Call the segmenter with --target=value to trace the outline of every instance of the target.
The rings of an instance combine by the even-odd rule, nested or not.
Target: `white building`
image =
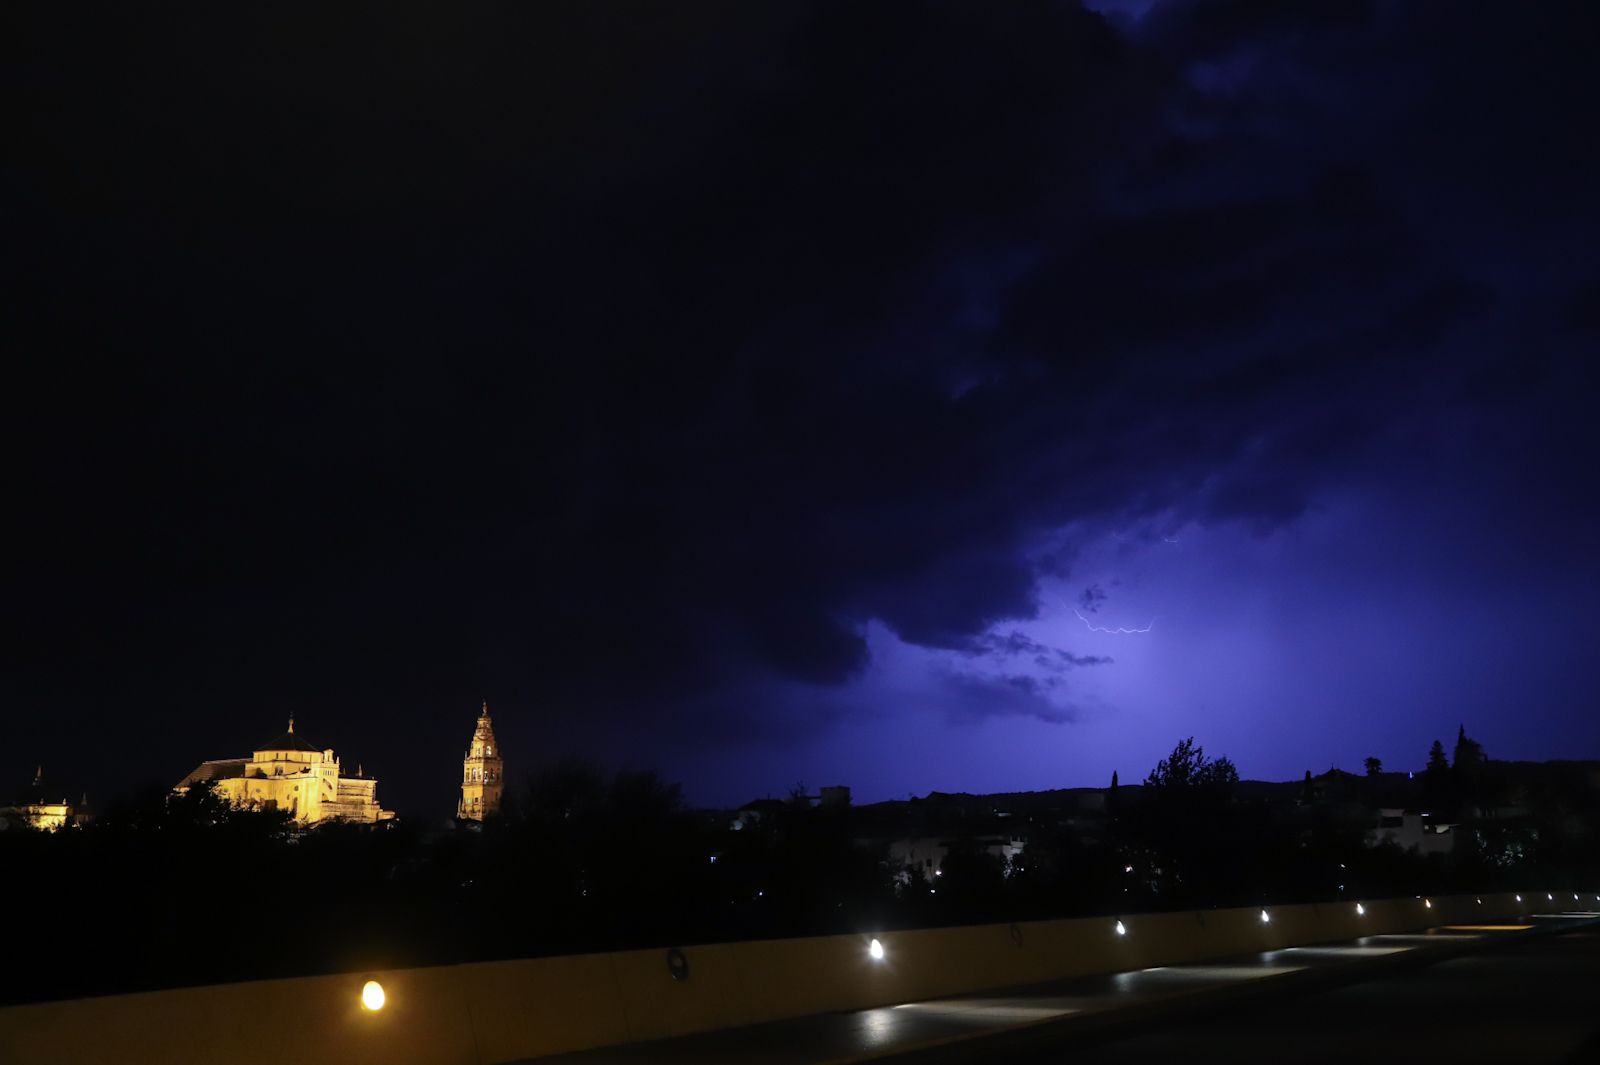
[[[1455,845],[1454,824],[1434,821],[1429,813],[1413,813],[1401,808],[1381,808],[1379,813],[1378,825],[1367,832],[1367,844],[1375,846],[1389,841],[1406,850],[1415,851],[1423,855],[1451,853]]]

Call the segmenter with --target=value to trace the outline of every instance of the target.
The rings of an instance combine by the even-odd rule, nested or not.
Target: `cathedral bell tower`
[[[461,792],[457,815],[457,819],[481,821],[499,812],[503,782],[503,764],[498,752],[486,701],[478,719],[470,747],[464,759]]]

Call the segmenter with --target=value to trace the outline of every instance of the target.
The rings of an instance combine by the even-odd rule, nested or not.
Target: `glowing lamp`
[[[1553,893],[1547,893],[1547,898],[1549,901],[1553,901]]]
[[[1424,901],[1425,907],[1431,909],[1432,905],[1431,899],[1425,899]]]
[[[1366,912],[1363,904],[1358,902],[1356,905],[1356,912],[1358,916],[1364,916]]]
[[[885,957],[885,950],[880,940],[876,938],[872,938],[869,944],[868,951],[870,957],[875,961],[882,961]]]
[[[1126,927],[1122,921],[1118,920],[1115,924],[1115,933],[1119,936],[1127,936],[1127,931]]]
[[[1519,903],[1523,902],[1522,896],[1519,894],[1515,896],[1515,901]]]
[[[364,1009],[375,1012],[384,1008],[386,1001],[385,991],[380,983],[375,980],[368,980],[361,989],[361,1004]]]
[[[1267,910],[1263,908],[1260,912],[1260,919],[1263,924],[1270,923],[1271,918]]]

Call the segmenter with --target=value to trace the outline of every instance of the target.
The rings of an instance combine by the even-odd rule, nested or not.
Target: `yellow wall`
[[[886,958],[876,963],[867,956],[867,934],[685,947],[690,979],[673,981],[662,949],[243,983],[0,1009],[0,1062],[143,1065],[185,1060],[226,1061],[281,1044],[289,1018],[297,1061],[309,1065],[359,1065],[366,1062],[483,1065],[607,1044],[665,1037],[833,1010],[853,1009],[1094,973],[1146,967],[1537,911],[1550,905],[1541,892],[1518,904],[1511,894],[1474,897],[1372,901],[1358,917],[1353,903],[1271,907],[1271,923],[1261,923],[1259,908],[1127,916],[1127,936],[1115,935],[1113,917],[883,933]],[[371,976],[383,983],[389,1002],[374,1014],[359,1007],[360,986]]]
[[[0,809],[0,816],[10,817],[24,822],[31,828],[48,831],[55,831],[65,827],[72,817],[72,810],[70,804],[64,803],[44,803],[28,804]]]

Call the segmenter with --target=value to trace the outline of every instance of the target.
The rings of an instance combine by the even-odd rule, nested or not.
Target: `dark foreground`
[[[1509,1063],[1532,1065],[1600,1064],[1600,913],[1553,913],[1508,924],[1448,925],[1420,933],[1370,936],[1352,942],[1276,950],[1219,961],[1150,968],[1012,990],[808,1017],[649,1043],[621,1045],[539,1060],[550,1065],[824,1065],[891,1061],[908,1065],[1033,1062],[1116,1063],[1230,1062],[1235,1063],[1329,1062],[1381,1065],[1388,1062]]]
[[[1292,1062],[1334,1062],[1373,1065],[1423,1062],[1600,1065],[1600,929],[1589,927],[1329,990],[1233,1007],[1209,1019],[1161,1026],[1144,1034],[1091,1045],[1046,1048],[1022,1058],[975,1055],[973,1059],[1039,1062],[1070,1060],[1076,1065],[1129,1065],[1183,1061],[1224,1061],[1247,1065]]]

